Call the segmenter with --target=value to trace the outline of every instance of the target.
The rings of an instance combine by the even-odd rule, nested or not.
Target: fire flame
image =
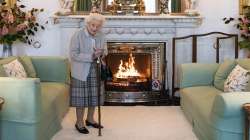
[[[134,77],[138,76],[139,77],[143,76],[135,69],[134,64],[135,66],[135,57],[133,57],[132,53],[129,54],[129,58],[128,62],[125,62],[124,64],[123,60],[120,60],[119,70],[118,71],[115,75],[116,78],[123,78]]]

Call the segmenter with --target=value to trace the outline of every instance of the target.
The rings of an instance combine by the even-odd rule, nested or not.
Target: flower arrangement
[[[237,19],[238,21],[237,25],[236,23],[236,28],[239,29],[240,33],[240,35],[242,39],[239,43],[240,48],[245,48],[249,50],[250,52],[250,7],[244,7],[246,12],[241,17]],[[223,19],[225,24],[228,24],[236,19],[233,18],[231,17],[229,18],[225,18]]]
[[[28,44],[31,45],[32,41],[33,41],[32,36],[34,36],[37,31],[41,29],[44,30],[45,28],[37,22],[36,18],[37,14],[43,11],[43,9],[39,9],[33,8],[31,10],[25,11],[25,6],[23,5],[18,5],[16,4],[12,7],[8,6],[4,1],[0,6],[0,44],[4,44],[11,45],[16,41],[20,41]],[[17,1],[20,2],[20,0]]]

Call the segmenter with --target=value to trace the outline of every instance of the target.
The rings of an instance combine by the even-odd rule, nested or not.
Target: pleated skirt
[[[97,71],[97,65],[96,63],[92,63],[90,69],[87,79],[87,81],[82,81],[75,78],[71,77],[71,83],[70,102],[70,106],[75,107],[82,107],[97,106],[98,104],[98,90]],[[101,83],[100,90],[101,90],[100,95],[100,105],[103,105],[104,101],[103,91],[104,93],[103,83]]]

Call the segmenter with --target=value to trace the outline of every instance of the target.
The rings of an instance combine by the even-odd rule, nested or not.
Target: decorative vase
[[[3,44],[3,49],[2,56],[3,58],[8,57],[13,55],[12,50],[12,45],[7,44]]]

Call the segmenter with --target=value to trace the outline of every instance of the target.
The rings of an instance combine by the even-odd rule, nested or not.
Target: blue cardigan
[[[79,30],[72,36],[70,44],[70,48],[71,68],[71,76],[77,79],[82,81],[86,81],[90,68],[91,64],[93,61],[92,56],[94,52],[94,46],[97,48],[104,49],[104,53],[103,56],[106,56],[108,52],[107,49],[106,41],[102,32],[97,33],[96,36],[93,36],[88,33],[87,29],[84,28]]]

